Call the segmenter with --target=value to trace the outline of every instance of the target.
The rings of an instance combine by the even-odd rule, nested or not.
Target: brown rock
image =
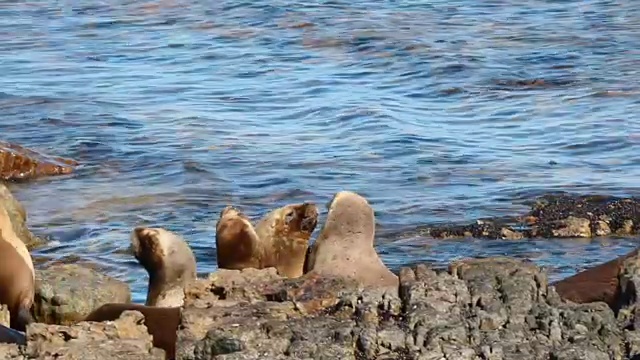
[[[500,235],[502,239],[513,240],[520,240],[524,238],[523,234],[517,231],[514,231],[510,229],[506,228],[502,228]]]
[[[78,164],[76,161],[57,157],[51,157],[23,147],[21,146],[2,141],[0,141],[0,180],[23,180],[43,176],[47,176],[67,174],[71,173]]]
[[[554,237],[564,238],[573,237],[578,237],[587,238],[591,236],[590,220],[583,218],[578,218],[570,216],[565,219],[556,221],[552,224],[553,228],[551,231]]]
[[[633,220],[626,219],[623,223],[621,227],[616,231],[616,234],[621,235],[628,235],[632,234],[633,230],[634,224]]]
[[[611,230],[607,222],[600,220],[595,223],[595,235],[598,236],[606,236],[611,234]]]

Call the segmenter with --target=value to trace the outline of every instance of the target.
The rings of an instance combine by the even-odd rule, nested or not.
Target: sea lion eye
[[[291,211],[287,213],[285,217],[285,221],[288,225],[295,217],[295,213],[292,211]]]

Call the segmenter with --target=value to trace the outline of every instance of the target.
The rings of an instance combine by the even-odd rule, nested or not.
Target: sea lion
[[[620,305],[620,284],[619,277],[624,261],[634,256],[637,256],[640,249],[636,249],[624,255],[612,260],[577,273],[574,275],[550,284],[554,287],[561,298],[577,303],[587,303],[599,301],[606,302],[615,312]]]
[[[304,263],[309,239],[317,224],[318,210],[314,203],[304,203],[287,205],[276,209],[265,215],[254,227],[246,216],[235,208],[230,206],[223,209],[216,227],[216,243],[219,268],[226,269],[262,268],[275,267],[280,275],[290,278],[302,276]]]
[[[149,277],[146,305],[150,306],[167,307],[182,306],[184,301],[184,286],[196,280],[196,260],[190,247],[180,236],[161,228],[154,228],[136,227],[131,234],[131,249],[138,262],[147,270]]]
[[[181,321],[181,307],[157,307],[131,303],[127,304],[123,303],[109,303],[99,307],[86,316],[84,321],[100,322],[117,320],[124,311],[133,310],[141,312],[145,318],[144,323],[147,328],[149,333],[153,338],[152,342],[153,346],[165,350],[165,359],[170,360],[175,359],[175,354],[177,335],[177,331]]]
[[[379,257],[374,247],[375,227],[375,220],[374,211],[365,198],[353,192],[347,191],[341,191],[334,196],[329,204],[327,218],[318,238],[312,246],[309,252],[305,272],[328,276],[353,279],[365,287],[391,287],[396,288],[399,284],[398,277],[387,268]]]
[[[8,214],[5,208],[0,205],[0,304],[7,305],[10,315],[10,327],[20,331],[25,331],[27,325],[33,321],[30,311],[34,300],[35,292],[35,272],[31,256],[26,246],[17,236],[14,231]]]

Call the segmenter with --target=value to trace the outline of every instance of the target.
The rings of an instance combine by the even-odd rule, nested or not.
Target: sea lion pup
[[[0,304],[7,305],[10,315],[10,327],[20,331],[25,331],[27,325],[33,321],[30,311],[34,300],[35,292],[35,272],[31,256],[26,246],[17,236],[13,230],[9,216],[5,208],[0,205]]]
[[[177,337],[177,331],[181,321],[181,307],[158,307],[129,303],[110,303],[101,306],[90,313],[84,320],[96,322],[111,321],[117,320],[124,311],[133,310],[141,312],[145,316],[144,323],[147,328],[149,333],[153,338],[152,342],[154,347],[165,350],[165,360],[175,359],[175,352]]]
[[[365,198],[353,192],[347,191],[341,191],[336,194],[329,204],[329,211],[324,225],[319,236],[309,251],[306,267],[307,272],[339,278],[349,278],[355,280],[365,287],[397,287],[399,283],[398,277],[387,268],[379,257],[374,247],[375,227],[375,220],[374,211]]]
[[[265,215],[258,224],[254,227],[246,216],[234,207],[228,206],[222,212],[216,227],[216,240],[218,267],[222,269],[234,269],[275,267],[280,275],[290,278],[302,276],[308,242],[317,224],[318,214],[317,206],[312,203],[304,203],[287,205],[274,210]]]
[[[599,301],[605,302],[616,312],[620,305],[620,288],[619,275],[625,260],[638,255],[639,249],[635,249],[629,253],[607,262],[587,269],[550,285],[554,286],[561,298],[577,303],[587,303]]]
[[[196,262],[193,252],[186,242],[180,236],[161,228],[154,228],[136,227],[131,234],[131,248],[135,257],[142,266],[147,270],[149,277],[146,305],[150,306],[167,307],[182,306],[184,301],[184,287],[196,279]]]

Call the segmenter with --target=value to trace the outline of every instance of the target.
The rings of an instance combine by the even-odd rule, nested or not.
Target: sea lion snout
[[[317,206],[313,203],[306,202],[301,204],[291,205],[289,209],[286,210],[284,218],[285,224],[289,227],[309,234],[313,232],[317,224],[318,216],[318,211]]]

